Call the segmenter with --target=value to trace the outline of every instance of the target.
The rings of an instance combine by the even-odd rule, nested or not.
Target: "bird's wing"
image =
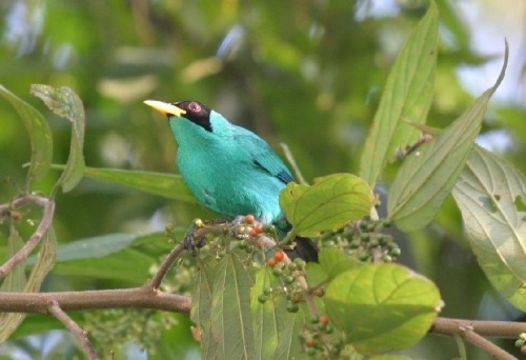
[[[280,158],[263,139],[248,130],[238,127],[239,131],[234,137],[234,139],[240,146],[239,148],[247,152],[247,159],[257,168],[277,178],[281,181],[286,184],[294,180],[290,171]]]

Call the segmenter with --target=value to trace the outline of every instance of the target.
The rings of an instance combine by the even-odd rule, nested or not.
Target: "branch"
[[[451,336],[455,335],[459,335],[465,340],[480,348],[490,354],[497,359],[507,360],[516,359],[515,357],[482,336],[506,338],[516,338],[521,333],[526,331],[526,323],[520,322],[498,321],[483,321],[445,318],[441,317],[437,317],[434,321],[430,331],[432,333]]]
[[[49,304],[55,301],[63,311],[73,310],[104,309],[111,308],[144,308],[178,312],[183,313],[188,313],[191,308],[191,299],[190,297],[162,292],[145,287],[140,288],[78,291],[52,292],[40,293],[5,292],[0,292],[0,312],[40,313],[47,314],[49,309]]]
[[[51,226],[53,218],[55,205],[54,201],[47,198],[34,195],[26,194],[12,201],[12,203],[8,205],[0,205],[0,217],[4,216],[9,213],[13,209],[20,207],[29,203],[33,203],[43,208],[43,212],[41,220],[38,226],[33,234],[20,250],[5,262],[0,268],[0,279],[6,276],[12,269],[25,260],[47,232]]]
[[[80,343],[86,355],[89,360],[97,360],[99,359],[91,343],[90,342],[86,332],[61,309],[57,301],[51,301],[53,302],[49,305],[48,312],[64,324],[64,325],[70,332],[76,336]]]

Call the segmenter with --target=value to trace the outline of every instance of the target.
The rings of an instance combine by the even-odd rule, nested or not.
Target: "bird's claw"
[[[189,251],[192,255],[192,256],[196,256],[197,249],[202,248],[205,244],[205,242],[203,238],[197,238],[194,236],[197,229],[200,229],[194,224],[192,224],[188,229],[183,239],[183,244],[185,249]]]

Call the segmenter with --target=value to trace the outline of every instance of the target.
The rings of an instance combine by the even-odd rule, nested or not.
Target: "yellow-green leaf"
[[[453,196],[461,211],[465,229],[470,239],[471,246],[476,255],[480,265],[494,287],[513,304],[521,310],[526,312],[526,213],[523,209],[526,202],[526,183],[521,173],[508,163],[480,147],[476,147],[472,152],[464,169],[453,190]]]
[[[501,72],[495,84],[487,90],[456,120],[442,132],[428,143],[422,146],[405,160],[397,174],[389,191],[388,204],[388,214],[402,230],[409,231],[415,230],[425,227],[432,219],[453,187],[465,164],[474,144],[475,139],[479,132],[481,125],[489,100],[503,79],[508,60],[508,48],[506,43],[505,58]]]
[[[412,144],[418,138],[418,132],[415,128],[408,125],[407,121],[417,124],[424,123],[432,100],[437,53],[438,27],[438,11],[432,0],[427,13],[415,28],[407,40],[390,72],[380,103],[374,118],[372,127],[366,141],[361,160],[360,175],[373,187],[387,161],[394,157],[397,148]]]
[[[333,325],[346,334],[346,338],[359,352],[367,354],[375,354],[405,348],[415,344],[425,336],[442,305],[438,289],[431,281],[424,277],[403,266],[395,264],[370,264],[358,267],[342,273],[332,280],[328,286],[324,298],[327,313]]]
[[[324,230],[335,229],[350,221],[359,219],[368,214],[374,203],[374,197],[368,184],[362,179],[353,175],[352,174],[333,174],[325,177],[317,178],[312,186],[301,184],[289,183],[280,195],[280,204],[288,220],[292,225],[295,234],[308,237],[317,235]]]
[[[31,181],[40,179],[47,174],[50,168],[52,160],[52,138],[49,126],[40,112],[5,88],[4,86],[0,85],[0,94],[12,105],[19,115],[29,135],[31,148],[31,159],[28,174],[28,180]]]
[[[67,87],[55,88],[49,85],[33,84],[31,87],[31,94],[38,97],[54,112],[58,115],[67,119],[72,123],[71,134],[70,148],[68,160],[64,170],[58,182],[62,186],[64,193],[72,190],[82,179],[85,166],[83,153],[85,122],[85,115],[82,102],[75,92]]]

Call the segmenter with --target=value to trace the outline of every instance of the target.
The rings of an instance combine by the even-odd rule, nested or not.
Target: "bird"
[[[188,100],[168,103],[156,100],[145,100],[144,103],[167,117],[173,135],[178,146],[176,157],[177,166],[184,181],[198,202],[222,216],[233,219],[239,216],[250,214],[263,224],[275,225],[279,233],[283,234],[290,230],[291,226],[287,221],[279,203],[280,192],[294,179],[290,170],[273,150],[267,142],[250,130],[232,123],[221,114],[198,101]],[[291,258],[300,257],[307,261],[317,261],[317,247],[311,239],[296,237],[295,247],[287,252]]]

